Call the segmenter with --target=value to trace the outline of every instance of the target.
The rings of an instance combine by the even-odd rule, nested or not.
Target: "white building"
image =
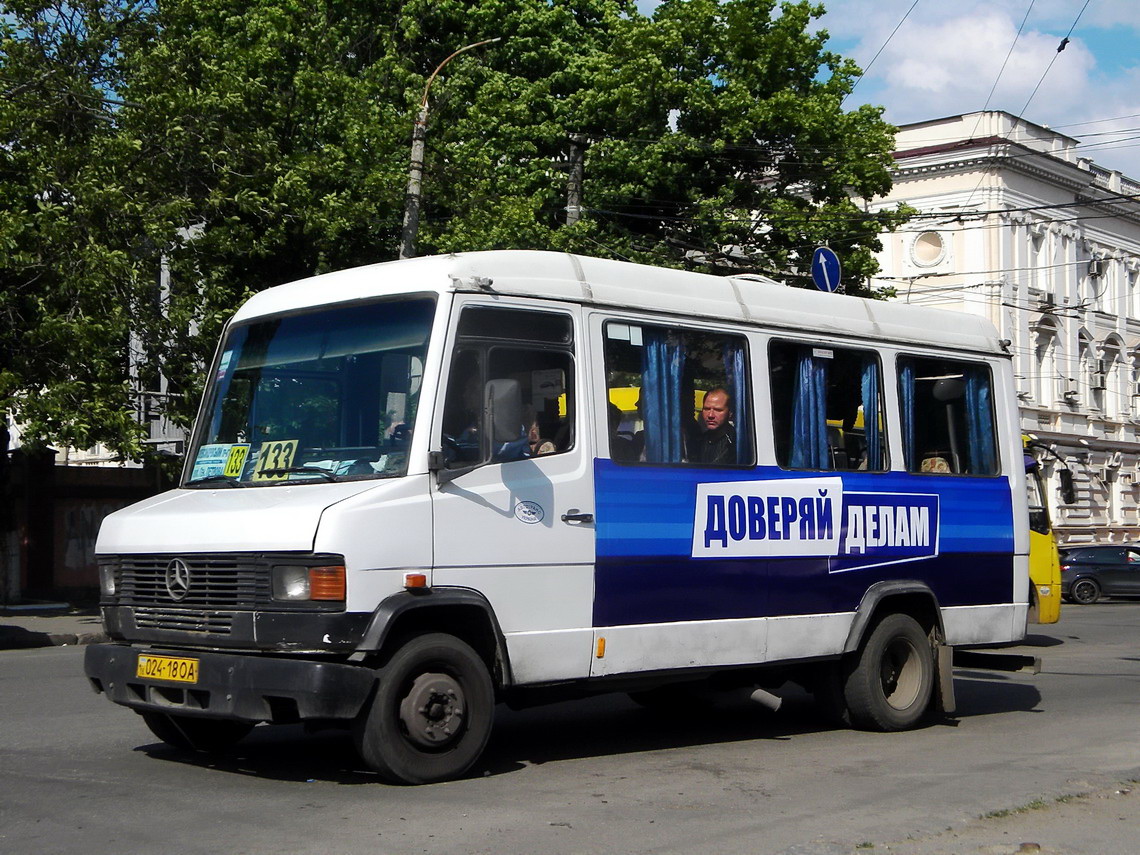
[[[1079,155],[1078,140],[1003,112],[987,111],[901,126],[896,141],[894,187],[890,195],[869,205],[873,210],[905,202],[920,213],[898,232],[884,235],[877,285],[895,285],[899,300],[986,315],[1011,342],[1018,379],[1023,430],[1051,446],[1076,477],[1077,502],[1064,507],[1058,496],[1057,459],[1043,458],[1057,528],[1062,542],[1140,540],[1140,184]]]

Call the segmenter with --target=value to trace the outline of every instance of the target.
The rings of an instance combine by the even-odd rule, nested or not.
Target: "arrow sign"
[[[813,281],[821,291],[834,292],[838,287],[840,282],[841,268],[840,261],[836,253],[828,247],[817,247],[814,251],[812,259],[811,272]]]

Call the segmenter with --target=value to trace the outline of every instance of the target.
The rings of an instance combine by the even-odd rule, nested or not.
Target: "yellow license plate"
[[[140,654],[137,661],[136,676],[140,678],[165,680],[169,681],[195,684],[198,680],[198,671],[199,663],[197,659]]]

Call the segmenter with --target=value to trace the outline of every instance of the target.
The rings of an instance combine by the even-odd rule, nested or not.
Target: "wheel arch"
[[[509,659],[502,631],[489,601],[480,592],[464,588],[433,588],[423,592],[399,592],[384,599],[374,612],[357,650],[361,654],[387,659],[408,637],[433,632],[441,632],[457,637],[472,647],[485,662],[497,686],[509,685],[512,681]]]
[[[939,638],[944,638],[945,634],[940,607],[936,596],[928,584],[918,580],[889,580],[872,584],[864,594],[857,610],[843,649],[844,654],[858,650],[867,634],[884,615],[894,613],[907,614],[914,618],[928,634],[934,630]]]

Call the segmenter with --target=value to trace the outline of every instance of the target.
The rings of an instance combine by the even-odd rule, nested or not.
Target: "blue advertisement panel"
[[[595,464],[597,547],[594,618],[598,626],[852,611],[870,584],[886,579],[918,579],[932,587],[942,606],[1011,602],[1014,532],[1010,486],[1005,477],[955,477],[901,473],[791,473],[772,467],[738,470],[685,467],[622,466],[600,458]]]

